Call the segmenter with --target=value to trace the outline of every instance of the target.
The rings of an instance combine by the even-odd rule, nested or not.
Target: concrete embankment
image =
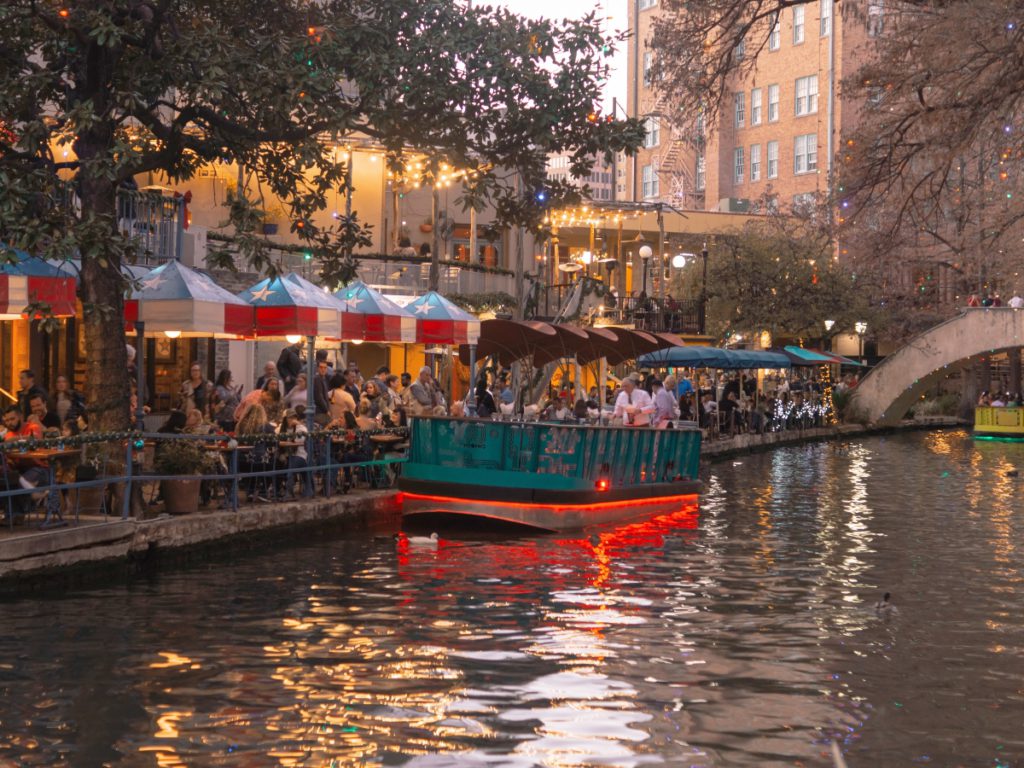
[[[952,417],[930,417],[920,420],[903,422],[897,426],[871,427],[855,424],[847,424],[761,434],[740,434],[728,439],[709,442],[705,441],[702,446],[702,457],[711,460],[786,446],[804,444],[828,440],[852,439],[861,436],[882,434],[906,430],[927,430],[949,428],[961,428],[967,426],[965,422]]]
[[[244,507],[236,511],[204,511],[182,516],[162,516],[148,520],[84,519],[77,525],[44,531],[20,526],[0,537],[0,590],[17,593],[26,585],[53,578],[60,580],[107,565],[112,568],[153,561],[163,554],[208,550],[223,553],[242,542],[291,540],[331,529],[348,532],[395,525],[399,518],[398,497],[394,491],[362,491],[343,496]],[[903,429],[932,429],[962,426],[956,419],[934,419],[875,430],[855,424],[758,435],[738,435],[730,439],[704,443],[701,455],[710,460],[779,447],[824,440],[845,439]]]
[[[246,506],[236,511],[211,511],[179,516],[161,516],[147,520],[89,519],[68,527],[42,531],[18,527],[0,541],[0,580],[7,589],[25,579],[66,574],[103,564],[138,562],[169,551],[180,551],[224,545],[239,541],[294,536],[335,526],[341,530],[357,531],[396,523],[399,512],[396,493],[390,491],[367,491],[329,498]]]

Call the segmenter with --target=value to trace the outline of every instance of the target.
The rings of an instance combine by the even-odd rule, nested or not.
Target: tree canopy
[[[1024,154],[1024,127],[1021,122],[1024,93],[1017,85],[1024,76],[1024,33],[1011,5],[1001,0],[881,1],[833,2],[833,16],[841,15],[844,29],[872,25],[873,35],[862,34],[855,71],[846,73],[839,92],[846,115],[856,115],[856,127],[841,137],[831,193],[845,253],[859,273],[896,270],[909,261],[942,261],[959,281],[959,290],[986,291],[1021,287],[1019,246],[1024,202],[1020,164]],[[755,70],[778,14],[800,4],[816,10],[820,3],[803,0],[663,0],[651,42],[656,50],[654,79],[672,104],[676,122],[685,123],[700,111],[711,124],[719,114],[725,96]],[[900,281],[879,276],[878,285],[894,285]]]
[[[204,164],[219,160],[241,164],[289,207],[292,230],[310,244],[328,276],[343,270],[350,246],[365,235],[356,221],[344,219],[333,229],[318,229],[309,217],[326,206],[328,193],[345,184],[345,160],[332,150],[334,143],[357,133],[384,145],[396,166],[407,146],[468,169],[471,200],[492,199],[508,221],[535,218],[532,190],[544,183],[546,155],[554,151],[573,152],[574,170],[585,176],[595,155],[636,148],[644,133],[638,122],[593,120],[612,45],[593,15],[579,20],[529,20],[489,7],[468,9],[454,0],[83,0],[67,3],[8,0],[0,11],[0,240],[54,258],[82,258],[80,289],[90,353],[87,395],[99,424],[118,428],[127,421],[127,384],[111,386],[102,373],[126,365],[121,318],[125,280],[121,266],[133,258],[133,245],[116,227],[116,198],[119,187],[138,174],[157,170],[176,180],[190,179]],[[255,232],[259,204],[239,193],[229,210],[249,268],[271,272],[273,265]]]

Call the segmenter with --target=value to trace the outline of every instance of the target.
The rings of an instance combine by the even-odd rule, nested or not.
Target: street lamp
[[[701,254],[703,262],[702,285],[701,293],[699,322],[701,335],[706,335],[706,313],[707,291],[707,278],[708,252],[707,242],[704,242]]]
[[[835,321],[827,318],[824,322],[825,334],[823,342],[824,351],[829,351],[830,343],[830,333],[835,324]]]
[[[653,249],[648,245],[644,244],[638,249],[638,254],[643,263],[642,282],[642,293],[646,298],[648,264],[650,259],[653,255]]]
[[[861,363],[865,365],[864,355],[863,338],[867,328],[867,323],[863,321],[857,321],[855,324],[855,331],[858,336],[859,342],[859,355]]]

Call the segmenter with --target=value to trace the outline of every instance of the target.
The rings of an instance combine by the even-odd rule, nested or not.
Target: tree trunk
[[[80,188],[82,216],[88,236],[82,243],[82,261],[78,290],[83,309],[83,323],[87,355],[84,388],[91,432],[126,431],[131,425],[129,412],[130,390],[124,329],[124,279],[120,273],[121,254],[118,250],[119,238],[116,231],[116,185],[108,180],[92,178],[82,174]]]

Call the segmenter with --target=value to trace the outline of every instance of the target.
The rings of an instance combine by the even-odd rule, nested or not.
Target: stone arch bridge
[[[858,414],[877,425],[896,424],[923,393],[959,368],[982,356],[999,353],[1024,346],[1024,309],[1001,307],[970,309],[920,334],[885,359],[864,377],[856,389],[853,406]]]

